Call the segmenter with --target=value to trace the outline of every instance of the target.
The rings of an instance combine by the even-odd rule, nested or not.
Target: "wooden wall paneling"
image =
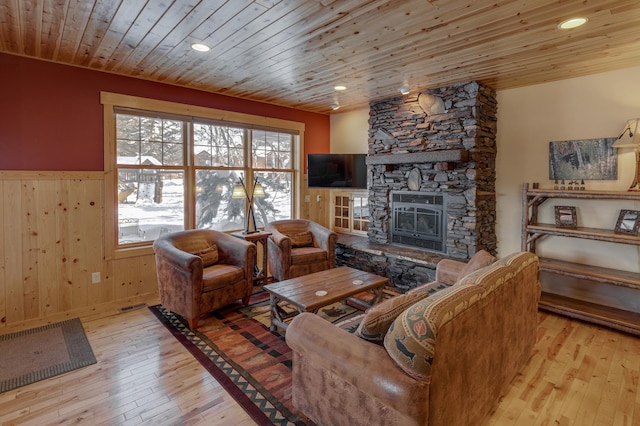
[[[0,209],[0,331],[6,323],[6,297],[5,297],[7,289],[7,272],[5,254],[5,238],[6,232],[4,232],[5,228],[4,211],[8,203],[4,202]],[[5,200],[5,194],[4,183],[0,180],[0,200]]]
[[[93,285],[91,281],[91,272],[88,267],[90,255],[88,247],[88,243],[97,233],[86,225],[91,222],[91,212],[87,209],[88,205],[86,187],[86,183],[75,179],[62,182],[67,188],[68,204],[64,210],[68,222],[73,225],[69,229],[70,263],[71,289],[70,306],[64,310],[87,306],[89,288]],[[99,252],[92,255],[97,256]]]
[[[122,259],[115,259],[110,261],[112,267],[114,291],[114,299],[118,300],[126,298],[129,295],[133,293],[136,268],[135,262],[136,258],[129,257]]]
[[[154,256],[148,252],[138,257],[123,257],[115,261],[106,261],[104,245],[104,173],[78,172],[0,172],[0,193],[3,201],[0,214],[0,328],[14,328],[24,324],[68,318],[80,312],[92,312],[103,307],[124,306],[158,296]],[[91,272],[101,272],[101,283],[91,284]]]
[[[33,188],[34,192],[35,205],[32,209],[28,198],[29,193],[24,193],[23,204],[26,216],[26,223],[17,225],[25,226],[24,233],[33,237],[31,241],[25,241],[23,251],[28,252],[36,251],[37,274],[33,273],[33,277],[28,276],[26,270],[23,274],[25,285],[25,297],[30,297],[27,293],[29,281],[33,279],[37,285],[35,290],[38,301],[38,312],[32,316],[26,311],[23,320],[37,318],[59,311],[58,294],[62,278],[61,273],[61,266],[64,255],[64,250],[61,246],[62,241],[58,229],[57,210],[56,205],[58,197],[55,181],[50,180],[24,179],[22,183],[23,188]]]
[[[300,198],[301,202],[301,206],[300,217],[306,219],[316,222],[327,228],[331,228],[329,221],[328,208],[326,203],[329,202],[330,194],[329,190],[313,188],[308,188],[308,175],[304,174],[302,182]],[[320,196],[320,201],[318,201],[318,196]]]
[[[146,294],[153,295],[157,294],[157,283],[155,267],[155,259],[153,255],[132,257],[114,260],[112,262],[113,277],[115,286],[115,300],[125,299]]]
[[[141,294],[152,294],[157,295],[158,293],[157,276],[156,272],[155,255],[148,255],[140,258],[140,266],[142,274],[141,275],[142,281]]]
[[[309,207],[310,202],[305,201],[307,196],[309,196],[308,182],[308,178],[307,174],[300,173],[301,178],[300,191],[299,197],[300,203],[299,217],[305,219],[309,219],[310,211],[310,205]]]
[[[331,200],[331,191],[327,189],[323,189],[309,188],[308,193],[310,198],[309,206],[309,219],[318,223],[325,227],[331,229],[329,213],[329,208]]]
[[[52,286],[52,290],[56,293],[56,298],[57,305],[52,312],[63,312],[73,309],[73,287],[76,280],[81,281],[81,277],[74,271],[79,258],[75,252],[76,245],[73,236],[74,232],[77,228],[80,218],[73,217],[70,207],[70,197],[69,192],[73,190],[70,186],[70,181],[59,179],[51,182],[54,190],[48,192],[53,196],[51,208],[55,213],[56,223],[56,245],[58,252],[56,259],[59,265],[59,272],[57,286]],[[49,184],[50,181],[44,181],[43,184]]]
[[[81,200],[82,204],[81,208],[84,213],[84,219],[83,224],[85,228],[85,235],[89,236],[85,240],[85,246],[89,255],[87,260],[88,276],[88,282],[91,283],[91,273],[96,272],[101,272],[101,282],[98,284],[90,284],[89,286],[87,302],[89,306],[107,302],[113,300],[114,296],[112,275],[110,265],[106,260],[105,249],[105,210],[104,179],[86,180],[82,186],[85,192],[84,196]]]
[[[115,300],[115,283],[113,269],[114,271],[114,263],[115,262],[103,259],[102,264],[102,270],[103,270],[101,283],[89,286],[89,306],[97,305],[100,304]]]
[[[5,253],[5,266],[6,264],[5,277],[6,289],[2,296],[5,301],[5,322],[9,323],[24,319],[24,308],[22,298],[22,220],[21,197],[21,181],[9,181],[4,183],[4,196],[3,201],[4,219],[5,223],[3,228]]]
[[[22,282],[22,301],[24,308],[23,318],[38,318],[40,311],[39,271],[38,262],[39,253],[38,234],[39,201],[38,198],[39,192],[35,182],[31,181],[23,181],[21,191],[22,230],[22,270],[21,274]]]

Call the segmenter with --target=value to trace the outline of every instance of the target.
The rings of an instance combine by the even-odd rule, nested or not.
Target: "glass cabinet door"
[[[368,196],[367,192],[360,192],[340,191],[333,194],[333,230],[339,232],[364,235],[367,234],[369,219]]]

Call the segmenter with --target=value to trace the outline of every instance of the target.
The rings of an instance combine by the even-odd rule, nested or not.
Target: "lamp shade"
[[[246,197],[246,193],[243,185],[241,184],[235,184],[233,188],[232,194],[232,198],[244,198]]]
[[[254,197],[262,198],[265,197],[265,192],[263,187],[262,184],[258,183],[256,183],[254,187],[254,191],[253,193]]]
[[[640,118],[636,119],[628,120],[622,133],[613,145],[614,148],[619,148],[636,147],[640,146]]]

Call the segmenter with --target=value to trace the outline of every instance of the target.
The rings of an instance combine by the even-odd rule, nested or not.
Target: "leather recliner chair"
[[[301,219],[273,221],[265,225],[265,231],[273,233],[268,240],[268,263],[271,274],[276,280],[280,281],[301,276],[335,267],[335,248],[338,234],[312,221]]]
[[[165,308],[183,317],[188,323],[190,329],[196,329],[201,314],[213,311],[240,299],[246,306],[253,291],[253,268],[257,250],[254,244],[215,230],[200,229],[177,232],[161,236],[153,244],[155,255],[160,301]]]

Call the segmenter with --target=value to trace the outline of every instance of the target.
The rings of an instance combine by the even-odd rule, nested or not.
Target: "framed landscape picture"
[[[549,143],[549,179],[554,180],[564,179],[569,180],[617,180],[617,150],[612,146],[616,139],[617,138],[606,138],[582,140],[557,141]]]

